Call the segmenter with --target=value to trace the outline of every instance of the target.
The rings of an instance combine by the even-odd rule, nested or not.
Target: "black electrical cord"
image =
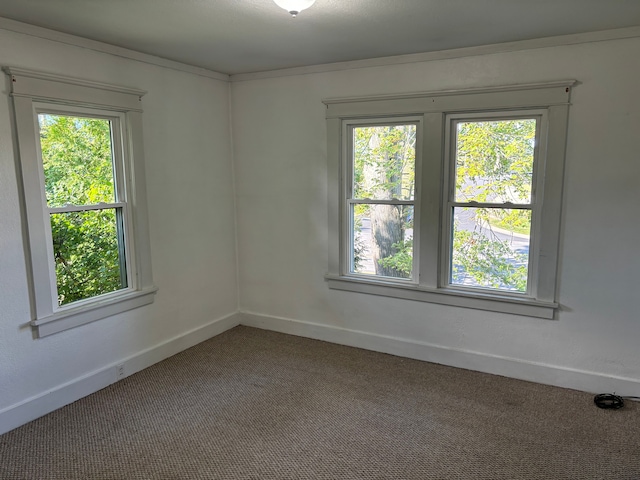
[[[597,407],[604,409],[619,409],[624,406],[624,402],[623,398],[614,394],[599,394],[594,397],[594,402]]]

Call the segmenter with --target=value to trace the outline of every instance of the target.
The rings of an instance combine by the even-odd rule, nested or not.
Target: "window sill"
[[[107,317],[149,304],[153,303],[157,287],[153,287],[142,290],[124,293],[122,295],[112,296],[100,301],[100,300],[69,309],[57,312],[52,315],[34,320],[30,323],[36,332],[39,338],[47,336]]]
[[[558,307],[558,303],[546,302],[528,298],[520,298],[480,292],[472,292],[450,289],[434,289],[414,284],[403,284],[381,280],[372,280],[353,277],[339,276],[328,274],[325,278],[330,289],[340,290],[396,298],[468,308],[504,313],[550,319],[554,318],[555,311]]]

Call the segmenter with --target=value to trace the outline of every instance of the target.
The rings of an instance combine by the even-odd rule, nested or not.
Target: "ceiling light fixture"
[[[306,9],[312,6],[315,2],[315,0],[273,0],[276,4],[287,11],[295,18],[301,11]]]

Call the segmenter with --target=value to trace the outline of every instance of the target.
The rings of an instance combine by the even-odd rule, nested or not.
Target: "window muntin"
[[[459,288],[482,289],[508,294],[520,294],[533,296],[535,275],[535,237],[532,223],[536,218],[535,193],[540,160],[539,151],[546,115],[544,111],[505,112],[494,112],[472,115],[457,114],[448,116],[447,144],[451,145],[448,161],[448,190],[444,213],[445,277],[444,286]]]
[[[347,128],[349,143],[346,193],[347,197],[345,217],[348,221],[347,274],[386,278],[403,281],[416,281],[416,274],[414,248],[416,185],[416,157],[419,121],[412,119],[371,123],[349,122]]]

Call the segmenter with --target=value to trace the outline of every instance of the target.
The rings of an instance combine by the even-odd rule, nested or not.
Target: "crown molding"
[[[0,16],[0,29],[31,36],[95,51],[148,64],[197,75],[225,82],[229,81],[229,75],[167,59],[117,46],[61,32],[20,22],[6,18]]]
[[[365,68],[415,63],[494,54],[553,47],[640,37],[640,26],[550,37],[454,49],[429,52],[359,60],[290,68],[260,72],[236,74],[230,75],[230,82],[238,82],[301,75]]]

